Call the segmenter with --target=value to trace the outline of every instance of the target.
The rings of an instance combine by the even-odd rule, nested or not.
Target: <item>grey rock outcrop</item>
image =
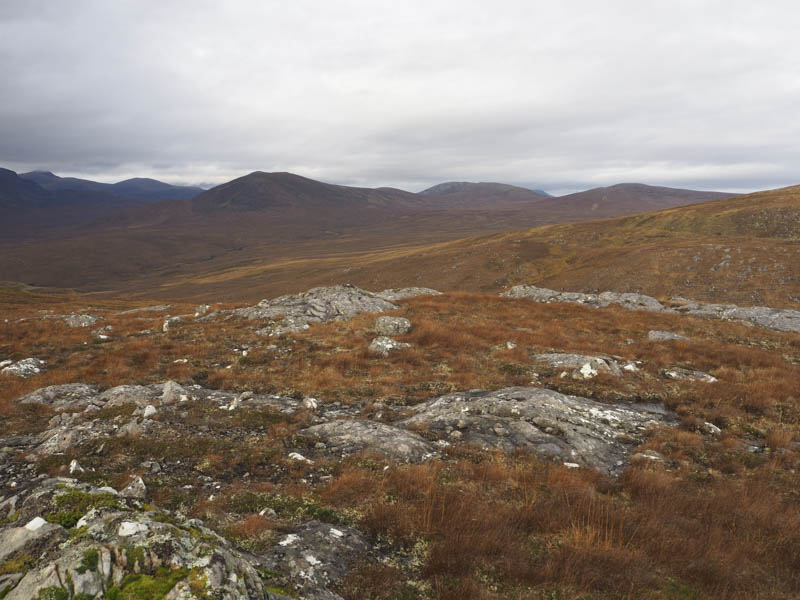
[[[412,327],[410,322],[407,318],[397,317],[383,316],[376,319],[375,330],[376,333],[383,336],[389,336],[409,333]]]
[[[329,587],[347,574],[350,566],[370,551],[371,547],[361,533],[350,527],[334,526],[316,521],[309,521],[293,532],[284,536],[272,550],[264,556],[264,565],[271,571],[284,574],[279,579],[279,583],[293,586],[306,600],[342,600],[339,595],[329,591]]]
[[[70,327],[76,328],[79,327],[86,327],[93,326],[103,318],[88,314],[83,314],[73,313],[60,318]]]
[[[39,480],[18,507],[20,514],[31,520],[26,527],[6,527],[0,530],[0,548],[11,549],[35,556],[33,566],[7,590],[6,600],[28,600],[39,597],[40,590],[70,590],[67,597],[101,597],[114,587],[125,597],[125,587],[133,582],[125,576],[140,572],[170,582],[171,588],[165,598],[196,598],[190,591],[213,592],[216,597],[242,600],[280,598],[268,591],[259,574],[260,559],[239,550],[199,522],[150,507],[145,511],[136,501],[69,480]],[[63,527],[46,522],[38,515],[56,514],[58,497],[65,494],[80,494],[91,506],[75,525],[82,534],[66,545],[67,532]],[[39,527],[30,532],[30,524]]]
[[[594,377],[599,373],[607,373],[618,377],[622,375],[622,371],[617,360],[611,357],[603,356],[596,356],[562,353],[547,353],[545,354],[535,354],[531,357],[534,363],[548,366],[555,369],[566,369],[574,371],[574,374],[587,379]]]
[[[706,383],[714,383],[719,380],[706,372],[680,367],[671,367],[662,371],[662,375],[666,378],[676,380],[684,380],[701,382]]]
[[[140,500],[144,500],[147,496],[147,489],[145,484],[141,477],[138,476],[133,478],[129,484],[120,492],[120,496]]]
[[[647,405],[602,404],[585,398],[565,395],[548,389],[519,387],[490,392],[473,392],[449,394],[414,407],[415,415],[395,425],[406,427],[424,427],[444,440],[455,440],[479,445],[487,449],[499,449],[510,452],[519,449],[566,462],[593,467],[608,473],[617,473],[622,467],[631,448],[651,426],[662,424],[674,424],[675,420],[662,407]]]
[[[231,311],[235,316],[255,320],[278,320],[274,329],[274,334],[307,329],[310,323],[320,323],[336,320],[346,320],[360,313],[382,312],[398,308],[397,306],[379,297],[375,294],[349,284],[314,288],[304,293],[283,296],[269,300],[263,300],[254,306]]]
[[[41,373],[45,370],[45,361],[37,358],[27,358],[16,362],[13,362],[0,370],[0,374],[19,377],[22,378],[28,378]]]
[[[389,337],[381,336],[374,339],[373,340],[368,347],[368,352],[375,355],[386,357],[393,351],[410,347],[411,344],[399,342]]]
[[[97,386],[78,383],[43,387],[18,399],[19,403],[26,404],[30,403],[48,405],[56,409],[64,409],[83,410],[94,401],[100,392]]]
[[[538,302],[548,303],[555,302],[565,302],[583,304],[596,307],[603,307],[615,304],[627,309],[635,309],[653,311],[661,311],[665,308],[658,300],[646,295],[635,293],[621,293],[608,291],[598,294],[559,291],[527,285],[518,285],[502,293],[501,296],[513,298],[526,298]]]
[[[171,380],[164,383],[161,399],[161,404],[166,405],[174,403],[186,398],[188,396],[186,391],[184,388],[174,381]]]
[[[300,431],[297,435],[312,442],[323,444],[326,453],[336,456],[342,456],[365,450],[373,451],[400,462],[419,462],[430,456],[434,450],[432,445],[416,434],[382,423],[364,420],[342,419],[316,425]]]
[[[652,330],[648,332],[647,337],[648,341],[691,341],[688,337],[682,335],[671,332],[658,330]]]
[[[788,309],[778,309],[757,306],[753,307],[740,307],[735,305],[719,304],[700,304],[691,302],[674,309],[675,312],[697,316],[718,319],[726,321],[736,321],[751,324],[758,327],[787,332],[800,332],[800,311]]]
[[[527,285],[519,285],[501,293],[501,296],[512,298],[525,298],[539,303],[562,302],[578,303],[600,308],[614,303],[628,309],[646,310],[653,312],[668,312],[743,323],[771,330],[790,332],[800,332],[800,311],[789,309],[776,309],[768,307],[743,307],[727,304],[703,304],[676,298],[672,300],[683,302],[680,306],[667,308],[656,299],[642,294],[609,292],[594,294],[574,292],[563,292]]]
[[[442,293],[431,288],[417,287],[410,287],[408,288],[393,288],[384,290],[375,294],[378,297],[391,302],[422,295],[439,295]]]

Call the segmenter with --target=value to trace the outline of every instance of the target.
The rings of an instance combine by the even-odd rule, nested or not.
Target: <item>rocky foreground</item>
[[[213,311],[208,304],[177,315],[168,304],[102,314],[51,312],[19,320],[20,331],[44,322],[79,331],[104,323],[89,334],[92,346],[71,342],[70,353],[8,360],[0,381],[30,383],[44,377],[57,378],[73,354],[97,356],[111,348],[149,360],[144,350],[157,343],[175,353],[158,362],[158,371],[183,375],[153,380],[151,372],[118,385],[63,380],[12,396],[8,411],[14,430],[0,432],[0,599],[310,599],[475,597],[541,598],[555,580],[569,598],[590,590],[609,591],[586,570],[611,556],[637,564],[636,589],[660,593],[676,580],[660,574],[657,530],[664,533],[665,544],[688,543],[692,527],[706,532],[691,543],[722,556],[740,543],[733,522],[783,534],[773,550],[783,557],[796,540],[789,519],[791,499],[758,487],[774,475],[773,487],[797,479],[797,441],[775,425],[777,419],[792,423],[798,414],[790,383],[796,375],[797,312],[698,304],[673,299],[668,305],[641,294],[579,294],[520,286],[505,296],[535,300],[536,305],[500,299],[447,298],[430,289],[412,288],[374,293],[344,284],[260,302],[257,306]],[[629,318],[610,311],[587,323],[578,308],[557,315],[543,305],[528,321],[521,318],[530,307],[551,302],[641,311]],[[442,383],[466,356],[475,361],[469,381],[506,383],[483,388]],[[719,591],[718,585],[700,583],[692,565],[675,558],[668,568],[700,589]],[[777,558],[772,597],[794,589],[788,564]],[[295,388],[264,390],[296,370],[315,385],[302,393]],[[350,391],[378,373],[386,389],[406,390],[407,395]],[[189,352],[211,330],[219,336],[207,359]],[[742,597],[758,587],[743,568],[730,597]],[[558,339],[548,319],[559,318],[581,343]],[[575,560],[591,547],[586,563],[573,562],[581,578],[550,570]],[[462,308],[479,300],[486,316],[498,311],[490,326]],[[754,381],[767,372],[776,383],[754,398]],[[775,333],[750,339],[740,322]],[[742,501],[719,512],[714,504],[737,493]],[[727,346],[709,341],[707,332],[725,331]],[[675,327],[677,319],[697,318],[690,332]],[[593,340],[601,334],[614,340],[606,352]],[[608,573],[627,573],[622,563],[612,563]],[[726,538],[727,545],[708,547],[714,536]],[[722,322],[721,329],[705,329],[707,319]],[[745,539],[767,552],[751,531]]]

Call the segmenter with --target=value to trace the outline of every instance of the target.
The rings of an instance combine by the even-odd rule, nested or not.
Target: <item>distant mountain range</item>
[[[59,177],[48,171],[33,171],[26,173],[20,174],[19,177],[37,184],[46,190],[54,192],[68,191],[79,192],[107,192],[125,198],[153,202],[182,198],[190,198],[205,191],[198,187],[175,186],[157,180],[145,178],[133,178],[112,184],[108,184],[71,177]]]
[[[118,286],[142,288],[162,285],[175,278],[281,260],[292,261],[433,243],[536,226],[625,215],[717,199],[729,194],[660,188],[638,184],[624,184],[554,198],[537,191],[500,183],[448,182],[417,193],[391,188],[362,188],[328,184],[290,173],[255,172],[206,191],[142,179],[107,184],[37,172],[20,175],[0,168],[0,280],[93,290]]]

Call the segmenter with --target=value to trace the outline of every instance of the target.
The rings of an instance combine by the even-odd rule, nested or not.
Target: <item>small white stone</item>
[[[25,529],[32,531],[37,531],[48,522],[44,519],[37,516],[25,525]]]
[[[157,413],[157,409],[152,405],[147,405],[144,410],[143,414],[144,418],[148,418]]]
[[[315,556],[308,554],[303,556],[303,558],[307,561],[309,565],[314,566],[321,564],[321,560],[320,562]]]
[[[288,455],[289,459],[307,463],[308,464],[313,464],[313,461],[305,457],[301,454],[296,452],[293,452]]]
[[[310,398],[305,398],[303,401],[303,407],[310,410],[316,410],[318,406],[318,403],[316,399],[312,397],[308,397]]]
[[[295,534],[289,534],[284,539],[279,542],[279,545],[286,547],[287,546],[293,545],[295,542],[299,540],[299,536]]]
[[[343,532],[337,529],[331,528],[330,531],[330,535],[334,536],[335,537],[340,538],[344,536]]]
[[[186,358],[181,358],[173,361],[174,364],[184,364],[188,363],[188,359]]]
[[[593,367],[592,367],[591,363],[585,363],[580,369],[580,374],[586,379],[594,378],[599,372]]]
[[[580,466],[579,464],[570,462],[564,462],[563,465],[570,469],[579,468]]]
[[[84,472],[84,468],[80,465],[76,459],[73,459],[70,464],[69,467],[69,474],[73,474],[77,472]]]

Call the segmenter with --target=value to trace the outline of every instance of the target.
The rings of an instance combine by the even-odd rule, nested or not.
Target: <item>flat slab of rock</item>
[[[246,319],[265,320],[282,319],[275,331],[276,334],[307,329],[310,323],[320,323],[336,320],[347,320],[357,314],[380,312],[396,309],[397,306],[373,293],[348,284],[314,288],[304,293],[283,296],[269,300],[263,300],[253,307],[232,310],[232,314]]]
[[[565,462],[593,467],[610,474],[618,473],[624,465],[630,450],[650,427],[660,424],[673,424],[677,421],[662,407],[649,405],[603,404],[581,397],[564,395],[548,389],[516,387],[490,392],[483,391],[449,394],[414,407],[415,415],[397,424],[404,427],[421,426],[445,440],[477,444],[487,449],[500,449],[505,451],[524,450]]]
[[[41,388],[18,399],[19,403],[27,404],[32,403],[37,404],[48,405],[58,409],[65,408],[83,409],[95,399],[100,393],[99,387],[93,385],[78,383],[73,384],[57,385]]]
[[[420,462],[433,454],[434,450],[432,445],[416,434],[392,426],[377,422],[351,419],[343,419],[315,425],[299,432],[298,435],[312,441],[324,444],[326,453],[342,456],[365,450],[373,451],[399,462]]]
[[[422,295],[439,295],[442,293],[431,288],[417,287],[410,287],[408,288],[393,288],[384,290],[375,294],[378,297],[391,302]]]
[[[624,308],[653,311],[661,311],[666,309],[657,299],[642,294],[634,293],[623,293],[606,291],[598,294],[575,292],[564,292],[527,285],[519,285],[501,293],[501,296],[513,298],[526,298],[534,301],[547,303],[554,302],[566,302],[582,304],[597,307],[603,307],[615,304]]]
[[[504,297],[517,298],[525,298],[539,303],[564,302],[584,304],[595,307],[602,307],[614,304],[630,309],[686,314],[701,317],[740,322],[771,330],[790,332],[800,332],[800,311],[789,309],[778,309],[767,307],[743,307],[727,304],[709,304],[697,303],[683,299],[674,299],[685,303],[680,306],[669,309],[654,298],[642,294],[609,292],[594,294],[575,292],[563,292],[527,285],[519,285],[499,294]]]
[[[678,334],[672,332],[657,330],[652,330],[648,332],[647,340],[652,341],[691,341],[688,337]]]

